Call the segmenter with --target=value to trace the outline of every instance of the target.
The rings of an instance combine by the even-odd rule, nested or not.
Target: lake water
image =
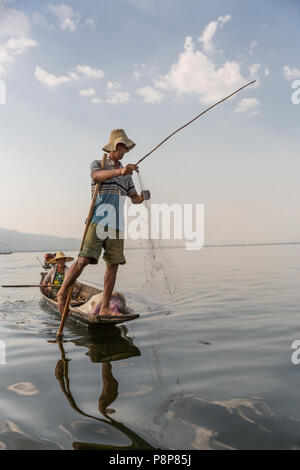
[[[300,449],[300,366],[292,363],[292,342],[300,339],[300,245],[276,246],[214,247],[196,251],[177,249],[163,249],[165,275],[173,294],[171,298],[163,274],[159,269],[148,283],[149,259],[143,250],[126,250],[127,264],[119,269],[116,289],[124,293],[140,319],[123,326],[102,329],[95,334],[67,319],[64,332],[63,346],[54,342],[60,319],[42,303],[38,288],[10,289],[0,288],[0,340],[6,348],[6,364],[0,364],[0,449],[136,448],[185,449]],[[38,283],[41,269],[36,258],[40,253],[18,253],[0,256],[0,284]],[[98,266],[87,266],[80,279],[101,287],[105,265],[102,260]]]

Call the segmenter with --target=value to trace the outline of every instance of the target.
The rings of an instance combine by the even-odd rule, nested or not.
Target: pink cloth
[[[123,305],[122,302],[122,300],[118,298],[112,298],[109,303],[109,308],[115,312],[117,313],[121,313]],[[99,315],[101,307],[101,303],[94,308],[92,315]]]

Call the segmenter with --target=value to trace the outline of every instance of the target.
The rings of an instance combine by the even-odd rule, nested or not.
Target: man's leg
[[[111,316],[120,315],[113,311],[114,310],[109,309],[109,303],[115,284],[118,267],[120,265],[117,264],[113,265],[107,265],[105,274],[104,279],[104,287],[103,298],[101,303],[101,307],[99,315],[113,315]]]
[[[81,273],[87,264],[89,264],[89,258],[83,257],[79,257],[70,267],[66,274],[65,278],[61,287],[57,295],[58,307],[62,315],[66,301],[67,291],[70,285],[74,283]]]
[[[110,362],[103,362],[102,365],[102,377],[103,385],[101,394],[98,401],[98,411],[106,417],[111,414],[116,411],[107,407],[114,402],[118,395],[118,387],[119,383],[113,376],[112,371],[112,367]]]

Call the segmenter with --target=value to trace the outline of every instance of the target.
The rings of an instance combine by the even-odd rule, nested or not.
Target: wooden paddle
[[[45,288],[50,287],[54,287],[59,288],[62,286],[57,284],[45,285],[34,284],[30,285],[1,285],[1,287],[6,288],[18,288],[35,287],[43,287]]]
[[[91,222],[98,193],[100,185],[100,183],[97,183],[95,187],[95,188],[89,212],[86,222],[85,230],[83,236],[79,252],[82,250],[87,232]],[[74,288],[75,284],[75,280],[70,286],[68,292],[68,294],[62,315],[60,325],[56,335],[57,338],[61,338],[64,326],[67,313],[69,309],[69,306]],[[107,157],[107,154],[104,154],[103,159],[104,163]],[[103,170],[104,165],[101,165]]]

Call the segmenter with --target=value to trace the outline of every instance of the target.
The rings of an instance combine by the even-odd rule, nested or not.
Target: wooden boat
[[[139,318],[139,314],[134,314],[131,308],[116,318],[113,317],[108,319],[104,319],[98,316],[83,312],[78,308],[90,299],[94,295],[103,292],[99,289],[77,281],[76,284],[80,289],[78,296],[81,300],[76,300],[71,301],[69,311],[68,318],[69,318],[88,327],[102,327],[106,325],[115,325],[130,321]],[[41,295],[46,304],[54,311],[60,315],[60,313],[57,305],[57,301],[47,296],[43,288],[40,288]],[[46,273],[41,273],[41,284]]]

